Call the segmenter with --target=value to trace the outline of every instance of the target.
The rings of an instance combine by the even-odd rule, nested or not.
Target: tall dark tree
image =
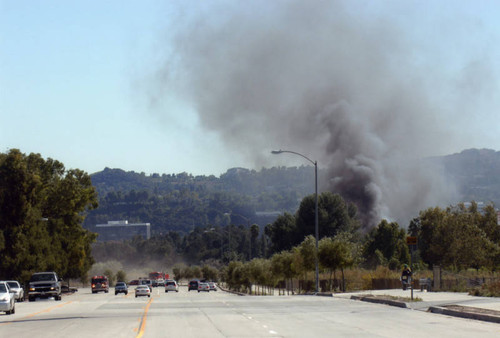
[[[33,271],[54,270],[66,278],[75,278],[84,276],[92,264],[90,245],[95,239],[95,235],[80,227],[86,211],[97,207],[97,195],[91,183],[90,176],[79,169],[66,171],[63,164],[51,159],[44,160],[39,154],[24,155],[18,149],[13,149],[7,154],[0,154],[0,233],[4,243],[0,243],[0,274],[12,278],[26,280]]]
[[[385,262],[393,262],[393,269],[399,268],[399,265],[405,263],[409,263],[410,259],[409,251],[406,242],[406,231],[395,222],[389,222],[386,220],[382,220],[377,227],[373,228],[367,235],[365,244],[363,250],[363,256],[370,267],[382,262],[372,260],[381,254]]]
[[[323,192],[318,197],[318,212],[319,238],[328,237],[333,237],[342,232],[354,232],[359,226],[359,222],[356,217],[356,206],[346,203],[340,195],[329,192]],[[309,195],[303,199],[297,212],[296,219],[297,233],[296,244],[300,243],[306,236],[315,234],[315,195]]]
[[[271,252],[275,253],[290,249],[296,244],[297,232],[295,221],[295,217],[288,213],[283,214],[285,215],[280,215],[270,226],[266,227],[266,235],[268,235],[271,241]]]
[[[260,247],[258,241],[259,234],[260,232],[259,227],[257,224],[253,224],[250,228],[251,242],[250,241],[251,247],[250,259],[254,258],[255,257],[260,257]]]

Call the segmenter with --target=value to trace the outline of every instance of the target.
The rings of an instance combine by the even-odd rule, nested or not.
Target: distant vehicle
[[[148,286],[151,292],[152,292],[152,281],[148,279],[143,279],[141,280],[140,281],[140,285],[144,285]]]
[[[139,285],[139,283],[140,285],[139,280],[133,280],[129,282],[128,285]]]
[[[108,293],[109,291],[109,282],[107,276],[93,276],[91,280],[91,284],[92,294],[97,293],[101,291]]]
[[[119,293],[125,293],[125,295],[128,295],[128,287],[126,283],[124,282],[117,282],[115,286],[115,295],[117,295]]]
[[[36,300],[36,297],[44,298],[53,297],[57,301],[61,301],[61,283],[62,279],[58,278],[57,274],[54,272],[37,272],[32,275],[29,284],[29,288],[28,297],[30,302]]]
[[[151,292],[150,288],[146,285],[138,285],[135,289],[135,295],[136,299],[138,296],[146,296],[150,297],[151,296]]]
[[[157,282],[157,286],[165,286],[165,280],[163,279],[158,279]]]
[[[177,282],[174,280],[168,280],[165,285],[165,292],[172,291],[178,292],[179,291]]]
[[[15,312],[15,293],[14,291],[10,289],[9,285],[5,282],[1,281],[3,282],[0,282],[0,311],[4,311],[7,315],[14,314]]]
[[[217,287],[215,283],[216,282],[208,282],[209,288],[210,286],[210,291],[217,291]]]
[[[159,283],[161,280],[163,281],[169,278],[169,275],[163,272],[150,272],[148,275],[148,280],[149,278],[152,282],[152,286],[154,287],[159,286],[164,286],[164,283],[163,285]]]
[[[188,285],[188,291],[194,290],[198,290],[199,280],[191,280]]]
[[[16,301],[21,302],[25,301],[24,300],[24,290],[18,281],[6,281],[12,291],[15,292],[15,297]]]
[[[208,292],[210,291],[210,287],[208,283],[199,283],[198,288],[198,292],[204,291]]]

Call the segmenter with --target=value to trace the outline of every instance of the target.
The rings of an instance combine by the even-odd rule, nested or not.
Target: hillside
[[[110,220],[128,220],[132,222],[150,222],[153,226],[152,234],[163,233],[173,230],[187,233],[196,226],[211,226],[233,224],[258,224],[262,228],[275,219],[277,212],[295,213],[303,197],[314,192],[311,179],[314,175],[313,168],[308,166],[290,168],[280,167],[268,169],[264,168],[258,171],[241,168],[232,168],[219,177],[211,176],[194,176],[186,173],[174,174],[154,174],[150,175],[107,168],[100,172],[91,175],[93,184],[98,191],[100,204],[99,208],[90,212],[83,225],[93,231],[95,224],[105,223]],[[455,201],[478,201],[500,205],[500,152],[486,149],[469,149],[456,154],[426,159],[440,166],[447,180],[455,183],[459,194]],[[320,171],[320,181],[324,173]]]
[[[493,202],[496,206],[500,206],[500,152],[489,149],[469,149],[455,154],[439,157],[434,157],[432,160],[442,165],[446,178],[456,184],[459,194],[458,200],[463,201],[480,201],[486,203]]]
[[[230,222],[236,224],[254,224],[265,225],[273,221],[278,212],[295,212],[304,196],[313,193],[312,179],[315,170],[311,167],[304,166],[289,168],[283,167],[264,169],[258,171],[241,168],[232,168],[218,178],[214,176],[195,176],[185,173],[170,175],[153,174],[148,176],[143,173],[127,172],[120,169],[106,169],[92,175],[92,181],[99,194],[99,208],[90,212],[83,225],[93,231],[96,224],[105,223],[110,220],[128,220],[132,222],[147,222],[154,224],[153,233],[164,233],[171,230],[186,232],[192,230],[194,226],[226,225]]]

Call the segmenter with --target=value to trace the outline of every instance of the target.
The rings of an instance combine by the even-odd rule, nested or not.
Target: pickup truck
[[[29,290],[28,297],[30,302],[35,301],[37,297],[42,298],[46,298],[53,297],[57,301],[61,300],[61,283],[62,279],[58,278],[57,274],[54,272],[37,272],[32,275],[29,284]]]

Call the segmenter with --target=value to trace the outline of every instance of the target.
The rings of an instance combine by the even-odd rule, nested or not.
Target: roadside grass
[[[373,297],[377,298],[386,299],[397,301],[406,302],[419,302],[423,301],[423,299],[419,297],[413,297],[413,299],[410,298],[412,297],[404,297],[388,295],[378,295]]]
[[[490,283],[486,283],[479,287],[474,288],[469,290],[469,294],[474,296],[491,297],[500,297],[500,280],[495,282]]]

